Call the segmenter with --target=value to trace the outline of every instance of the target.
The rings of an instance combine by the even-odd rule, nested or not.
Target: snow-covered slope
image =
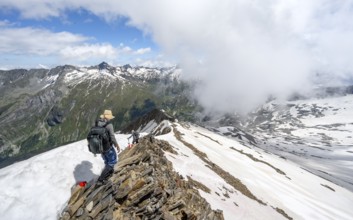
[[[283,104],[274,101],[267,104],[257,112],[257,117],[253,118],[254,122],[249,130],[252,134],[256,136],[258,141],[257,146],[275,154],[277,154],[294,161],[312,172],[353,191],[353,177],[352,173],[353,165],[353,95],[346,95],[337,97],[329,97],[318,99],[299,100],[295,101],[289,101]]]
[[[175,170],[185,177],[189,176],[211,191],[199,190],[201,194],[211,205],[213,209],[222,209],[225,219],[285,219],[290,217],[294,219],[350,219],[353,215],[353,193],[344,188],[317,176],[307,171],[296,164],[278,156],[238,141],[215,133],[200,127],[188,124],[172,123],[164,121],[163,126],[171,125],[172,132],[156,137],[167,141],[177,150],[177,155],[166,152],[168,158],[173,164]],[[56,219],[58,214],[64,206],[70,195],[70,188],[78,181],[93,178],[98,175],[103,164],[99,157],[95,158],[87,150],[86,141],[82,141],[64,146],[0,170],[1,203],[0,212],[2,219]],[[127,146],[127,136],[118,134],[117,138],[121,147]]]
[[[71,194],[70,188],[76,183],[82,181],[88,181],[99,176],[104,164],[99,155],[96,157],[88,151],[86,139],[41,154],[24,161],[16,163],[10,166],[0,169],[0,213],[1,219],[11,220],[30,219],[37,220],[41,219],[43,220],[56,219],[59,212],[64,206]],[[119,135],[117,137],[122,150],[127,146],[127,135]]]
[[[175,169],[185,176],[190,176],[194,179],[201,182],[211,189],[211,194],[201,192],[213,206],[211,207],[223,210],[226,219],[285,219],[274,208],[278,208],[282,210],[289,216],[295,219],[351,219],[353,212],[350,208],[353,204],[353,193],[345,189],[302,169],[300,166],[282,158],[259,149],[255,149],[242,145],[236,141],[216,134],[200,127],[190,126],[186,127],[176,126],[182,134],[182,139],[200,151],[206,154],[207,159],[203,160],[171,133],[162,137],[178,149],[179,156],[169,154],[169,158],[175,165]],[[259,200],[263,201],[266,205],[260,203],[243,195],[240,190],[234,189],[227,179],[210,168],[210,164],[216,164],[226,172],[239,179]]]

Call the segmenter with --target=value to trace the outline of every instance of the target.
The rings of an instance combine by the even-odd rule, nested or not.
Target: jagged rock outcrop
[[[173,117],[168,115],[165,111],[158,109],[153,109],[153,110],[149,112],[141,117],[138,118],[129,124],[124,128],[121,131],[121,133],[129,133],[133,130],[139,130],[140,128],[144,128],[148,127],[146,125],[151,122],[155,122],[155,126],[160,125],[161,122],[165,120],[171,121],[172,122],[176,120]]]
[[[47,124],[50,126],[54,126],[58,124],[62,123],[64,115],[62,110],[57,107],[58,106],[54,106],[50,111],[48,116],[47,119]]]
[[[126,220],[135,219],[163,219],[167,220],[180,219],[208,219],[213,220],[224,219],[221,211],[213,211],[205,199],[201,197],[192,180],[188,181],[173,170],[172,163],[165,158],[164,151],[168,151],[175,154],[176,153],[168,142],[155,139],[142,138],[139,144],[130,149],[125,149],[119,156],[119,161],[115,168],[115,172],[106,184],[98,187],[94,180],[88,183],[85,187],[75,186],[72,189],[72,194],[67,206],[62,213],[60,220],[77,219],[122,219]]]

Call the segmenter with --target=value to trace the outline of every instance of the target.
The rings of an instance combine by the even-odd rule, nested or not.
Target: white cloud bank
[[[23,17],[40,19],[50,16],[60,16],[67,10],[73,10],[83,8],[109,21],[113,21],[121,16],[129,17],[129,24],[142,30],[156,41],[166,55],[170,55],[177,58],[184,69],[184,76],[197,79],[203,82],[196,92],[202,104],[210,109],[231,111],[237,109],[248,109],[265,100],[269,94],[285,95],[295,90],[304,90],[309,89],[314,75],[319,73],[327,79],[345,79],[353,76],[353,40],[353,0],[338,1],[326,0],[308,0],[304,1],[290,0],[285,1],[279,0],[225,0],[221,1],[209,0],[197,0],[189,1],[185,0],[165,1],[151,0],[139,1],[135,0],[125,1],[95,1],[79,0],[72,2],[67,0],[61,1],[44,0],[39,2],[35,0],[20,1],[4,0],[0,3],[1,7],[18,9]]]
[[[81,61],[96,57],[101,57],[110,59],[114,59],[117,55],[118,53],[118,49],[109,44],[82,44],[84,45],[72,46],[67,46],[60,50],[60,54],[63,58],[68,60],[73,59],[77,59],[75,60]]]
[[[57,61],[55,65],[66,64],[93,64],[89,62],[113,61],[117,60],[120,56],[131,55],[142,55],[151,52],[151,48],[140,48],[135,50],[127,46],[121,45],[115,47],[109,43],[89,43],[94,38],[68,32],[53,32],[47,29],[42,28],[24,27],[19,27],[5,20],[0,22],[0,54],[11,54],[20,57],[36,57],[36,59],[51,57]]]
[[[147,47],[149,48],[142,48],[138,49],[135,53],[140,55],[145,54],[151,52],[151,48]]]
[[[76,35],[68,32],[60,32],[54,33],[48,30],[28,27],[23,28],[9,27],[0,27],[1,32],[0,39],[0,53],[26,54],[39,55],[49,55],[61,50],[69,45],[77,45],[82,43],[89,39],[85,37],[80,35]]]

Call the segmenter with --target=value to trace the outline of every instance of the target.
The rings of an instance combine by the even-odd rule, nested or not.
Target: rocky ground
[[[205,199],[201,197],[197,189],[207,192],[211,191],[201,183],[191,178],[185,179],[173,170],[172,163],[166,159],[163,151],[167,151],[173,154],[177,154],[169,144],[168,142],[149,137],[145,137],[137,145],[130,149],[128,148],[119,154],[119,161],[115,168],[115,172],[107,184],[100,186],[93,180],[83,187],[76,185],[72,187],[72,195],[60,218],[61,220],[76,219],[166,219],[170,220],[177,219],[202,219],[219,220],[224,219],[222,211],[218,210],[212,210]]]

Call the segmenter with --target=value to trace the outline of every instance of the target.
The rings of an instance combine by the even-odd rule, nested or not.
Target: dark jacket
[[[132,132],[131,136],[127,139],[131,139],[129,138],[133,137],[133,140],[138,140],[139,138],[139,133],[137,131],[133,131],[135,132]]]
[[[114,129],[112,123],[109,123],[110,122],[106,119],[99,119],[98,122],[98,126],[102,126],[106,125],[106,129],[110,132],[109,133],[112,143],[113,144],[117,147],[119,146],[115,137],[114,133]],[[107,124],[108,122],[108,125],[105,124]]]

